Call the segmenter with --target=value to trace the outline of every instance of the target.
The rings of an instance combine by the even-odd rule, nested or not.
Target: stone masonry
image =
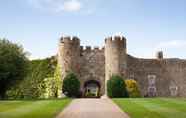
[[[152,97],[157,96],[161,96],[165,97],[169,96],[176,97],[182,97],[186,96],[186,60],[175,58],[163,58],[163,52],[158,52],[156,58],[152,59],[145,59],[137,58],[127,54],[126,38],[122,36],[109,37],[105,39],[105,46],[102,48],[97,47],[93,49],[89,46],[84,47],[80,45],[80,39],[76,37],[67,37],[69,36],[60,38],[58,57],[58,62],[62,69],[62,80],[67,73],[71,71],[75,73],[78,77],[81,83],[81,92],[84,93],[85,91],[85,84],[90,81],[94,81],[98,83],[100,88],[100,96],[106,94],[106,88],[105,84],[109,78],[113,75],[119,75],[124,77],[122,78],[132,79],[137,80],[138,84],[142,96],[150,96]]]

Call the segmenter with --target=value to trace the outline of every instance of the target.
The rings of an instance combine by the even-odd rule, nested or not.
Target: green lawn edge
[[[56,99],[50,100],[52,99],[46,100],[12,100],[0,101],[0,118],[53,118],[57,116],[61,111],[69,105],[72,100],[73,99],[67,98],[63,98],[65,99]]]
[[[186,97],[185,99],[183,98],[115,98],[117,99],[112,99],[115,104],[116,104],[126,113],[132,118],[186,118]]]

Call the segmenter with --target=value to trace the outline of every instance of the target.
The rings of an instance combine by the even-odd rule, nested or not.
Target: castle
[[[156,58],[152,59],[147,59],[137,58],[127,54],[127,49],[126,38],[122,36],[115,36],[109,37],[105,39],[105,46],[101,49],[97,47],[93,49],[89,46],[84,47],[80,45],[80,39],[77,37],[73,37],[65,36],[60,39],[58,55],[58,62],[62,69],[62,80],[69,71],[73,71],[78,77],[80,81],[81,85],[81,91],[84,95],[88,91],[93,93],[96,91],[98,91],[99,96],[106,94],[106,88],[105,84],[109,78],[113,75],[119,75],[125,78],[129,79],[133,79],[137,81],[140,91],[142,96],[151,96],[151,97],[155,96],[166,97],[170,96],[177,97],[181,97],[186,96],[186,60],[175,58],[163,58],[163,52],[158,52]]]

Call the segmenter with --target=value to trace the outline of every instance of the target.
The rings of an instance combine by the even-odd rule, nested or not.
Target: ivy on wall
[[[50,58],[40,60],[36,60],[30,61],[29,71],[26,77],[20,84],[15,84],[8,92],[7,90],[7,95],[9,99],[29,99],[48,98],[56,98],[60,97],[61,93],[62,82],[60,73],[61,71],[57,63],[57,61],[54,56]]]
[[[49,78],[45,78],[45,82],[47,87],[45,92],[45,96],[43,97],[48,98],[60,98],[62,94],[62,86],[61,71],[59,65],[57,65],[54,73],[54,77]]]

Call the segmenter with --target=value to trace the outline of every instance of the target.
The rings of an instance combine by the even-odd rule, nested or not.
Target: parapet
[[[71,36],[65,36],[60,38],[60,43],[69,44],[75,44],[79,45],[80,43],[80,39],[78,37],[74,36],[70,37]]]
[[[113,44],[120,46],[122,46],[126,47],[126,38],[123,36],[114,36],[106,38],[105,39],[105,43],[106,45]]]
[[[111,36],[113,37],[109,37],[105,38],[105,43],[119,42],[125,41],[127,39],[125,37],[121,36]]]
[[[98,51],[104,51],[104,47],[101,48],[97,46],[92,48],[91,46],[87,46],[83,47],[85,46],[80,46],[81,52],[85,52]]]

